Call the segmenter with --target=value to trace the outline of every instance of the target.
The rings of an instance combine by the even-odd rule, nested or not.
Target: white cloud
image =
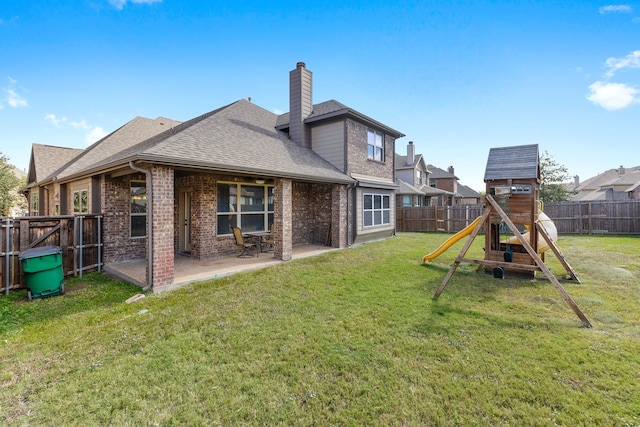
[[[598,81],[589,86],[590,94],[587,99],[596,105],[611,111],[625,108],[635,103],[640,103],[640,90],[622,83],[613,83]]]
[[[70,127],[75,129],[90,130],[86,135],[85,138],[86,143],[91,144],[101,139],[108,134],[101,126],[93,126],[87,123],[85,119],[79,121],[75,120],[68,121],[66,117],[59,118],[54,114],[49,113],[45,115],[44,119],[51,123],[58,128]]]
[[[108,134],[102,127],[96,126],[87,134],[85,140],[87,144],[91,144],[99,140],[108,135]]]
[[[616,72],[620,70],[627,69],[631,69],[640,68],[640,49],[632,52],[626,56],[622,58],[611,57],[606,60],[605,65],[609,68],[605,75],[607,78],[613,77]]]
[[[73,121],[69,122],[69,125],[72,127],[79,129],[89,129],[92,127],[91,126],[87,124],[87,122],[83,119],[80,121]]]
[[[602,7],[599,8],[599,13],[603,15],[605,14],[612,13],[631,13],[632,11],[632,7],[628,5],[622,4],[624,5],[609,5]]]
[[[54,114],[49,113],[45,115],[44,119],[48,121],[57,127],[62,127],[63,125],[66,121],[66,117],[59,118]]]
[[[9,82],[8,86],[4,87],[2,90],[4,94],[4,102],[13,108],[22,108],[28,105],[27,101],[18,91],[23,88],[20,88],[17,81],[11,77],[7,77]],[[1,103],[2,107],[4,107]]]
[[[163,1],[161,0],[109,0],[109,2],[112,6],[118,10],[122,10],[127,3],[142,4],[146,4],[159,3]]]

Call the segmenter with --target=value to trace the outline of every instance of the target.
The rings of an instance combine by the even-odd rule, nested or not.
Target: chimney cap
[[[304,62],[300,61],[301,62],[297,62],[296,67],[297,68],[306,68],[306,64]]]

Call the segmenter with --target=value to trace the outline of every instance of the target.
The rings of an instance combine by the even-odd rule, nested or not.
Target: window
[[[131,237],[146,237],[147,202],[147,193],[146,182],[142,181],[131,181],[130,186],[130,233]]]
[[[226,235],[231,234],[231,227],[239,227],[244,231],[266,231],[273,224],[274,208],[273,186],[251,184],[249,185],[234,183],[218,183],[217,188],[217,235]]]
[[[634,190],[628,192],[628,198],[634,200],[635,200],[636,196],[636,191]]]
[[[379,132],[368,129],[367,142],[368,158],[372,160],[380,161],[384,161],[384,150],[383,135]]]
[[[403,195],[402,198],[403,207],[411,207],[412,205],[412,197],[408,195]]]
[[[73,210],[74,214],[83,214],[88,213],[88,190],[84,190],[74,191],[73,194]]]
[[[390,195],[374,194],[364,194],[363,207],[363,222],[365,227],[383,225],[390,223]]]
[[[417,170],[416,173],[416,182],[419,186],[420,185],[423,183],[422,178],[422,172],[421,170]]]
[[[31,215],[34,216],[38,216],[39,214],[39,197],[38,193],[34,191],[34,192],[31,193]]]

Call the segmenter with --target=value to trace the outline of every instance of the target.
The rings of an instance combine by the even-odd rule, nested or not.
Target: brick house
[[[170,288],[174,279],[174,255],[181,254],[203,260],[234,254],[237,250],[230,226],[239,226],[245,231],[271,230],[274,238],[274,258],[290,260],[293,245],[326,244],[336,248],[392,236],[395,230],[394,163],[395,140],[404,134],[334,100],[312,104],[312,74],[301,62],[290,74],[290,111],[279,116],[246,100],[239,100],[183,123],[163,118],[154,120],[137,118],[95,144],[43,180],[29,183],[29,192],[35,195],[43,185],[58,189],[60,214],[103,213],[104,265],[138,259],[147,259],[147,286],[157,291]]]

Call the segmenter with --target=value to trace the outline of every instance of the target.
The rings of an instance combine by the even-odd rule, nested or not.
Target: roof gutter
[[[153,220],[152,187],[152,175],[150,170],[141,168],[135,165],[133,161],[129,161],[130,168],[134,170],[145,174],[147,183],[147,258],[148,262],[147,277],[147,285],[141,289],[144,291],[149,291],[153,286],[153,233],[152,235],[153,227]]]

